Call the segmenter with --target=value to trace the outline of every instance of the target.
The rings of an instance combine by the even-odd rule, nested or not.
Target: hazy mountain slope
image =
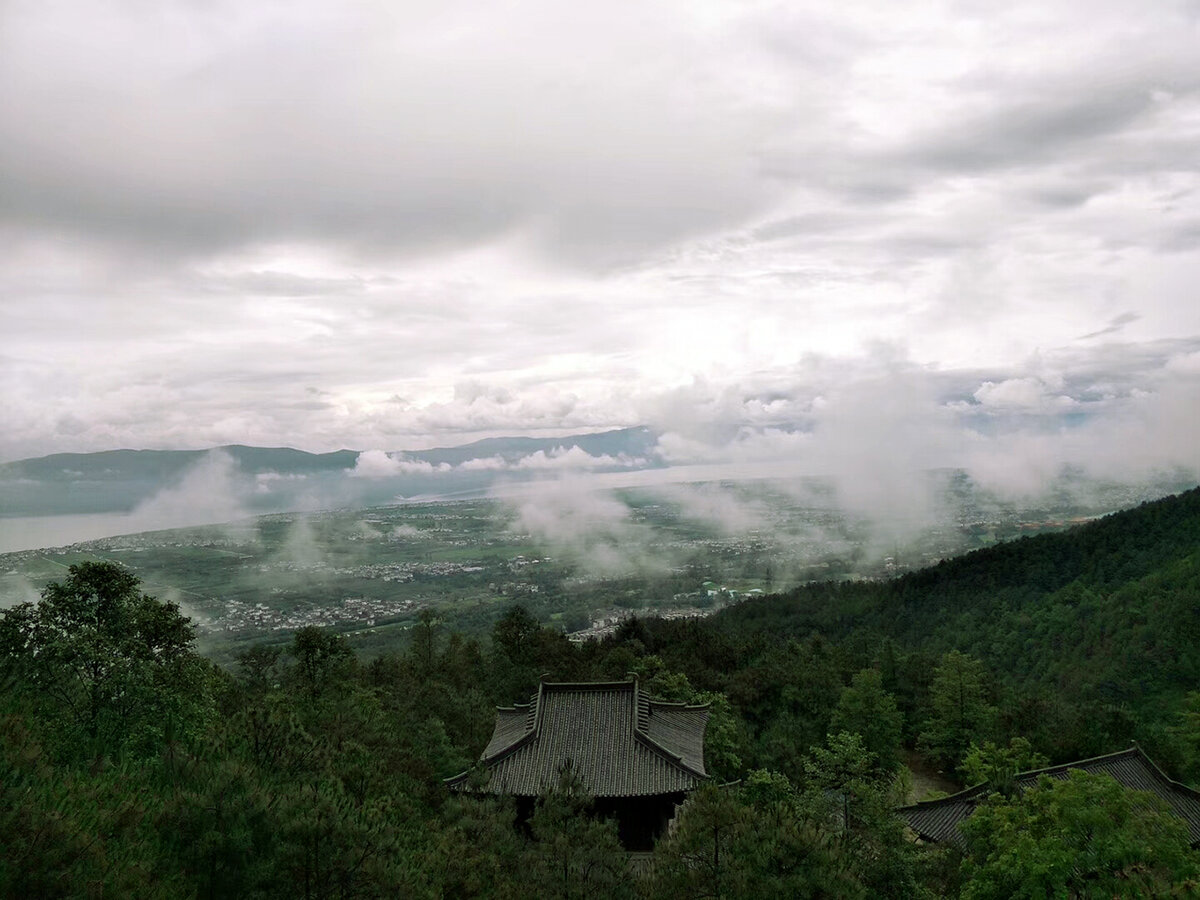
[[[288,448],[260,448],[232,445],[209,451],[120,450],[81,454],[68,453],[18,461],[0,466],[0,515],[27,516],[114,512],[128,512],[166,489],[173,488],[215,451],[223,454],[233,461],[233,471],[249,480],[260,474],[269,472],[284,476],[303,476],[338,472],[354,467],[358,452],[345,450],[324,454],[313,454]]]
[[[459,446],[410,452],[407,456],[436,464],[441,463],[456,465],[471,459],[500,457],[511,462],[538,452],[550,453],[560,448],[568,449],[577,447],[592,456],[627,457],[631,459],[657,460],[656,447],[657,435],[646,427],[635,427],[598,433],[555,438],[507,437],[485,439]]]
[[[64,453],[0,464],[0,516],[34,516],[131,511],[165,490],[171,490],[215,452],[233,461],[229,474],[251,510],[261,512],[295,507],[296,485],[272,488],[285,494],[275,503],[261,493],[262,478],[309,479],[304,506],[366,502],[386,502],[398,493],[413,494],[433,490],[420,482],[381,485],[377,492],[364,482],[349,484],[342,479],[354,470],[360,451],[346,449],[320,455],[290,448],[267,448],[233,445],[207,450],[172,451],[128,449],[90,453]],[[600,433],[551,438],[492,438],[457,447],[398,452],[406,460],[453,467],[470,460],[499,458],[505,464],[514,464],[526,456],[576,447],[593,457],[611,457],[633,466],[652,465],[655,435],[646,428],[629,428]],[[485,472],[465,473],[463,478],[446,477],[456,473],[440,473],[446,490],[482,490],[492,476]]]

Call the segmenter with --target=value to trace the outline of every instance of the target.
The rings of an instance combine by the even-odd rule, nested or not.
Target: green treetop
[[[48,584],[39,603],[22,603],[0,614],[0,666],[9,671],[20,694],[27,698],[49,728],[48,743],[67,755],[100,757],[128,753],[152,753],[167,736],[180,736],[204,722],[211,713],[208,664],[193,651],[194,627],[174,603],[162,602],[142,592],[138,578],[115,563],[87,562],[71,566],[64,582]]]

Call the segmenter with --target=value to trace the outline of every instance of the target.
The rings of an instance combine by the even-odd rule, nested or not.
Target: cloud
[[[254,477],[255,485],[255,493],[265,495],[271,493],[272,485],[283,483],[304,482],[309,477],[303,473],[287,473],[283,474],[276,472],[270,471],[257,473]]]
[[[240,475],[235,461],[226,452],[215,450],[207,453],[186,473],[178,484],[162,490],[136,507],[127,517],[127,533],[155,530],[204,524],[220,524],[243,518],[250,514],[245,502],[248,486]]]
[[[1154,348],[1115,344],[1088,351],[1036,356],[1026,361],[1024,374],[1001,377],[926,369],[898,359],[886,375],[858,375],[850,368],[841,384],[797,384],[789,394],[788,407],[798,410],[800,397],[807,397],[804,419],[792,428],[754,427],[662,432],[656,451],[677,469],[703,471],[705,479],[767,479],[800,497],[810,490],[812,477],[829,479],[841,510],[875,522],[877,530],[908,534],[945,516],[938,485],[925,476],[931,469],[964,469],[979,486],[1010,498],[1031,499],[1047,489],[1067,471],[1134,485],[1165,478],[1200,478],[1194,416],[1188,409],[1200,408],[1200,352],[1167,344]],[[717,391],[691,396],[697,407],[710,410]],[[674,422],[688,422],[687,411],[675,408]]]
[[[512,460],[499,455],[471,458],[456,464],[442,462],[435,464],[421,459],[407,459],[398,454],[375,450],[360,452],[350,476],[362,478],[385,478],[406,475],[420,475],[429,476],[456,473],[549,472],[567,470],[625,468],[639,468],[649,465],[648,460],[623,453],[593,455],[576,445],[554,447],[548,451],[542,449]]]
[[[1081,336],[1079,340],[1086,340],[1117,333],[1125,327],[1141,318],[1137,313],[1130,312],[1126,312],[1112,318],[1107,327]]]
[[[564,448],[560,446],[549,451],[539,450],[516,461],[512,468],[519,470],[546,470],[644,467],[648,464],[647,460],[633,457],[623,453],[615,455],[607,454],[591,455],[577,445]]]
[[[205,454],[174,483],[162,488],[128,512],[108,512],[80,515],[63,514],[17,518],[0,518],[0,552],[59,546],[111,536],[202,525],[219,525],[246,518],[259,511],[246,502],[256,494],[256,481],[240,471],[235,460],[224,451],[214,450]],[[144,483],[140,479],[118,485],[133,484],[132,490],[144,491]],[[65,486],[57,481],[44,487],[52,494]],[[65,482],[69,491],[81,482]]]
[[[648,530],[632,521],[629,508],[610,492],[597,488],[585,478],[565,477],[535,482],[522,486],[517,494],[500,498],[512,509],[513,519],[510,528],[538,541],[555,555],[565,557],[589,573],[603,575],[616,575],[639,571],[661,571],[669,565],[669,555],[661,548],[654,547]]]
[[[767,534],[772,541],[784,538],[773,528],[773,517],[768,504],[748,499],[745,494],[725,483],[707,483],[696,485],[665,485],[654,489],[653,493],[676,508],[683,518],[712,528],[719,533],[742,536],[753,532]]]
[[[376,479],[406,475],[428,475],[449,472],[452,467],[445,463],[435,465],[427,461],[406,459],[399,455],[387,453],[381,450],[368,450],[360,453],[356,461],[355,467],[348,471],[351,477]]]
[[[1073,144],[1096,139],[1121,130],[1154,109],[1154,99],[1143,84],[1102,85],[1090,92],[1085,86],[1071,82],[1057,94],[1052,92],[987,110],[956,124],[952,133],[940,128],[927,137],[918,139],[911,153],[930,167],[970,170],[1027,165],[1030,161],[1069,151]]]
[[[804,505],[832,506],[863,527],[874,549],[900,544],[929,526],[953,523],[932,470],[961,469],[980,488],[1008,501],[1033,502],[1047,490],[1090,478],[1131,484],[1177,486],[1188,478],[1200,479],[1200,436],[1193,411],[1200,406],[1200,341],[1179,339],[1150,345],[1107,343],[1036,354],[1010,370],[942,371],[907,359],[900,347],[875,346],[869,359],[814,361],[733,385],[702,379],[645,400],[642,408],[661,411],[666,421],[654,424],[658,440],[651,453],[591,453],[565,440],[548,451],[484,455],[453,465],[380,450],[363,451],[343,478],[306,486],[301,505],[308,507],[389,501],[400,489],[391,479],[410,478],[423,496],[465,490],[493,493],[511,507],[516,527],[598,573],[650,570],[670,564],[671,552],[650,546],[650,536],[631,517],[614,491],[624,487],[648,488],[690,521],[709,524],[717,534],[746,535],[773,521],[762,491],[781,493]],[[122,533],[247,516],[244,501],[260,488],[283,481],[277,472],[243,476],[224,453],[215,453],[121,524]],[[771,527],[775,541],[801,543],[813,536]]]
[[[754,210],[768,195],[743,163],[760,130],[769,127],[748,89],[694,78],[706,54],[718,49],[721,36],[677,11],[524,2],[501,11],[453,3],[441,11],[402,15],[390,4],[370,2],[343,7],[259,5],[233,16],[227,7],[171,2],[159,16],[129,6],[93,19],[53,8],[8,18],[6,115],[0,124],[14,190],[6,193],[9,215],[50,227],[196,254],[269,240],[333,240],[367,252],[448,248],[519,232],[563,258],[605,263],[642,255],[646,247],[737,220]]]
[[[1020,411],[1025,412],[1062,412],[1071,407],[1077,405],[1077,401],[1062,395],[1055,395],[1041,379],[1027,377],[1009,379],[999,382],[986,381],[972,396],[986,410]]]
[[[1037,500],[1068,471],[1108,482],[1139,486],[1160,482],[1171,489],[1200,479],[1200,429],[1192,412],[1200,402],[1200,383],[1163,384],[1159,391],[1137,393],[1119,403],[1109,416],[1088,420],[1074,427],[1061,427],[1055,431],[1021,430],[979,439],[964,459],[964,466],[978,484],[1001,495],[1026,500]]]
[[[671,463],[706,463],[721,462],[740,463],[797,458],[812,445],[812,434],[803,431],[769,428],[757,429],[751,426],[741,426],[728,441],[718,443],[689,437],[675,432],[666,432],[659,436],[656,451],[661,457]]]
[[[4,610],[22,603],[37,603],[40,599],[40,592],[25,576],[13,573],[0,573],[0,610]]]
[[[325,549],[313,527],[309,515],[298,515],[292,521],[285,538],[276,554],[272,558],[269,564],[274,567],[283,567],[291,569],[308,569],[321,565],[325,559]]]
[[[1166,370],[1173,374],[1178,374],[1189,377],[1200,375],[1200,351],[1173,356],[1166,364]]]
[[[25,4],[6,14],[0,51],[0,265],[0,459],[122,447],[199,448],[235,443],[310,449],[439,447],[507,434],[553,437],[647,423],[661,432],[659,451],[674,464],[837,472],[849,504],[921,505],[896,486],[899,471],[954,459],[1034,470],[1098,452],[1073,440],[1107,421],[1117,454],[1150,455],[1134,423],[1161,433],[1163,449],[1188,427],[1150,409],[1184,392],[1199,331],[1200,57],[1195,52],[1195,9],[1175,2],[1131,11],[1127,3],[936,4],[900,10],[893,4],[562,4],[527,0],[494,8],[455,2],[424,10],[385,3],[237,5],[170,0],[98,11],[65,4]],[[366,450],[355,467],[357,491],[388,479],[636,468],[640,460],[551,454],[474,461],[449,473],[412,455]]]
[[[503,457],[497,456],[482,457],[466,460],[455,467],[465,471],[488,472],[496,472],[510,470],[513,465]]]

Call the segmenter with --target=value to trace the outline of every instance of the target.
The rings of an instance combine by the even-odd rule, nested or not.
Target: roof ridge
[[[1013,777],[1013,787],[1022,794],[1047,780],[1063,781],[1074,770],[1095,775],[1102,774],[1114,780],[1128,790],[1149,792],[1164,801],[1170,812],[1182,820],[1188,832],[1191,846],[1200,848],[1200,791],[1168,777],[1135,740],[1127,749],[1020,773]],[[924,840],[961,842],[960,824],[973,813],[992,788],[986,782],[945,797],[908,804],[894,809]]]
[[[520,708],[527,709],[531,705],[527,702],[525,703],[515,703],[511,706],[506,707],[500,706],[495,707],[497,712],[515,712]]]
[[[668,762],[678,766],[687,772],[697,777],[707,779],[708,775],[694,768],[684,761],[683,757],[668,749],[638,728],[634,733],[636,738],[642,741],[653,751],[663,756]]]
[[[627,679],[618,681],[596,682],[557,682],[541,681],[538,688],[544,687],[559,690],[569,689],[576,690],[599,690],[623,688],[630,688],[636,686],[636,679]]]
[[[665,701],[656,699],[652,697],[647,693],[647,701],[652,705],[658,707],[665,707],[686,710],[698,710],[709,709],[711,706],[711,701],[707,701],[699,704],[691,704],[680,701]]]
[[[942,797],[925,800],[919,800],[905,806],[895,807],[896,811],[931,807],[952,802],[961,802],[974,799],[978,792],[987,785],[987,781],[979,784]]]
[[[1191,794],[1200,800],[1200,792],[1182,783],[1169,778],[1135,741],[1130,747],[1121,750],[1069,762],[1018,772],[1011,777],[1013,781],[1020,779],[1078,769],[1096,762],[1130,756],[1138,757],[1148,764],[1153,774],[1166,783]],[[984,781],[944,797],[921,801],[897,808],[897,811],[927,807],[952,801],[959,802],[974,799],[988,786],[988,782]]]
[[[1136,745],[1122,750],[1069,762],[1019,772],[1014,774],[1014,779],[1026,776],[1037,775],[1078,768],[1086,764],[1090,764],[1098,761],[1132,755],[1140,755],[1147,760],[1150,760]]]
[[[532,729],[527,729],[524,734],[508,745],[500,749],[490,756],[481,756],[477,763],[479,765],[488,765],[504,758],[536,739],[538,732],[536,728]]]
[[[639,690],[638,683],[635,675],[634,682],[634,737],[647,745],[648,749],[664,757],[668,762],[678,766],[692,775],[703,778],[708,778],[707,774],[694,768],[686,762],[681,755],[667,748],[650,736],[648,732],[650,709],[651,704],[655,702],[646,693]],[[645,711],[643,715],[643,701],[645,705]]]
[[[526,735],[540,733],[543,716],[544,705],[543,703],[545,682],[539,682],[537,693],[535,697],[531,698],[530,707],[530,711],[527,717],[526,726]]]
[[[1200,791],[1188,785],[1170,778],[1141,747],[1137,741],[1134,741],[1131,749],[1135,749],[1138,753],[1150,766],[1153,774],[1169,785],[1186,793],[1197,799],[1200,799]]]
[[[635,681],[633,712],[634,716],[634,731],[646,733],[650,712],[649,697],[639,690]]]

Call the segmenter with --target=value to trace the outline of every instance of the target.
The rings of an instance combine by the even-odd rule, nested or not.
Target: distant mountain
[[[412,466],[397,471],[395,478],[347,482],[346,478],[355,468],[361,451],[345,449],[319,455],[291,448],[266,448],[232,445],[204,450],[117,450],[92,453],[63,453],[0,464],[0,517],[15,517],[130,512],[166,491],[176,489],[215,453],[229,463],[221,474],[221,488],[242,493],[248,512],[266,512],[296,506],[332,505],[387,501],[399,494],[481,491],[505,468],[540,453],[546,456],[577,448],[592,457],[620,459],[622,466],[637,467],[660,464],[654,453],[656,435],[645,427],[553,438],[502,437],[482,440],[461,446],[391,453],[409,463],[427,463],[438,470],[424,474]],[[474,460],[489,460],[495,465],[457,474],[446,469]],[[441,481],[436,487],[429,485],[429,476],[437,474]]]
[[[656,452],[657,434],[647,427],[634,427],[597,433],[576,435],[563,438],[508,437],[485,439],[457,447],[433,449],[406,453],[411,458],[428,461],[434,464],[444,463],[458,465],[468,460],[498,457],[510,462],[541,452],[548,454],[560,449],[578,448],[595,457],[611,456],[645,460],[660,465]]]
[[[90,453],[60,453],[0,465],[0,479],[30,479],[42,481],[160,481],[170,480],[193,466],[212,450],[173,451],[122,449]],[[348,469],[354,466],[359,451],[342,450],[324,454],[314,454],[289,448],[261,448],[238,445],[229,445],[213,449],[229,454],[248,475],[271,471],[287,474]]]

